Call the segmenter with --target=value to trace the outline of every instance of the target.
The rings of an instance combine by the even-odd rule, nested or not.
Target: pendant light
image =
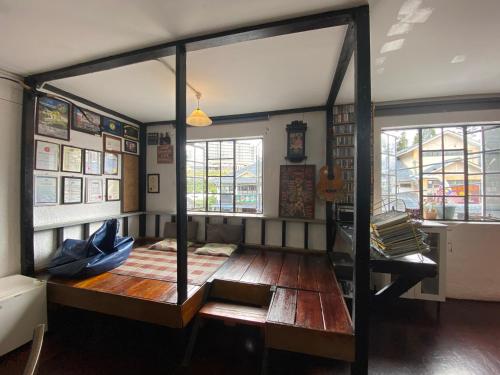
[[[208,126],[212,124],[212,120],[199,108],[199,101],[201,97],[201,93],[197,92],[196,91],[196,96],[198,104],[196,109],[187,117],[186,122],[189,125],[197,127],[201,127]]]

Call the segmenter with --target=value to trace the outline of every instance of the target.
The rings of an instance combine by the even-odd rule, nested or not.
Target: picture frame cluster
[[[120,167],[121,153],[139,155],[139,126],[123,123],[80,107],[59,98],[48,96],[44,96],[37,99],[35,118],[35,145],[34,168],[37,172],[34,176],[34,206],[64,204],[101,203],[107,201],[120,201],[122,193],[121,188]],[[102,138],[102,148],[80,147],[71,143],[71,132],[78,132]]]

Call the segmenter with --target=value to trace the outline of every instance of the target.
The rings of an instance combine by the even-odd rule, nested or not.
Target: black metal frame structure
[[[356,151],[355,225],[353,246],[355,263],[354,276],[353,320],[355,333],[355,360],[351,368],[353,374],[366,374],[368,369],[369,265],[369,233],[371,166],[366,160],[370,160],[371,114],[370,49],[369,12],[368,6],[357,7],[292,18],[174,41],[115,55],[29,76],[25,80],[35,91],[25,90],[23,101],[23,121],[22,218],[22,269],[24,274],[33,274],[34,269],[33,250],[33,237],[32,176],[34,111],[36,88],[50,81],[102,71],[176,54],[176,189],[177,212],[176,216],[178,245],[177,258],[177,272],[178,304],[184,303],[187,298],[187,229],[186,188],[186,52],[277,36],[344,25],[348,27],[328,99],[325,106],[219,117],[216,122],[223,123],[247,120],[250,115],[264,119],[268,116],[287,113],[326,110],[328,132],[333,124],[333,106],[353,53],[355,58],[355,89],[356,127],[355,141]],[[144,209],[146,186],[146,153],[141,151],[140,191],[141,195],[140,206]],[[331,232],[333,225],[332,208],[329,204],[327,215],[328,251],[333,247]],[[146,131],[143,125],[140,137],[141,150],[146,150]],[[327,145],[327,159],[330,175],[332,174],[331,145]],[[140,234],[145,234],[145,218],[142,214],[140,225]],[[265,220],[262,220],[263,229],[262,236],[265,240]]]

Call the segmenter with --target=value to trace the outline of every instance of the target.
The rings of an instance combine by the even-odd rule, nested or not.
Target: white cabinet
[[[413,298],[426,300],[445,301],[446,295],[446,266],[447,244],[447,225],[441,223],[430,221],[423,221],[422,228],[429,236],[426,242],[430,244],[430,252],[423,254],[438,264],[437,276],[433,278],[426,278],[408,291],[401,297],[409,298]],[[396,278],[398,275],[384,275],[383,280],[383,285],[387,284],[391,281],[391,277]]]
[[[20,275],[7,276],[9,277],[0,278],[0,356],[32,340],[34,328],[39,324],[47,322],[46,301],[46,282]]]

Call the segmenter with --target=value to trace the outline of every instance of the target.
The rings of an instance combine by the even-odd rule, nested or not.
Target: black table
[[[370,259],[370,267],[372,272],[385,273],[397,276],[391,282],[372,296],[372,306],[385,305],[395,300],[425,278],[437,276],[437,264],[432,260],[427,257],[420,254],[415,254],[389,259],[372,249]],[[333,252],[332,260],[340,279],[350,274],[352,278],[352,257],[350,262],[346,259],[349,254],[345,253],[340,254]],[[345,225],[338,225],[337,232],[338,235],[335,244],[349,250],[352,246],[352,227]]]

